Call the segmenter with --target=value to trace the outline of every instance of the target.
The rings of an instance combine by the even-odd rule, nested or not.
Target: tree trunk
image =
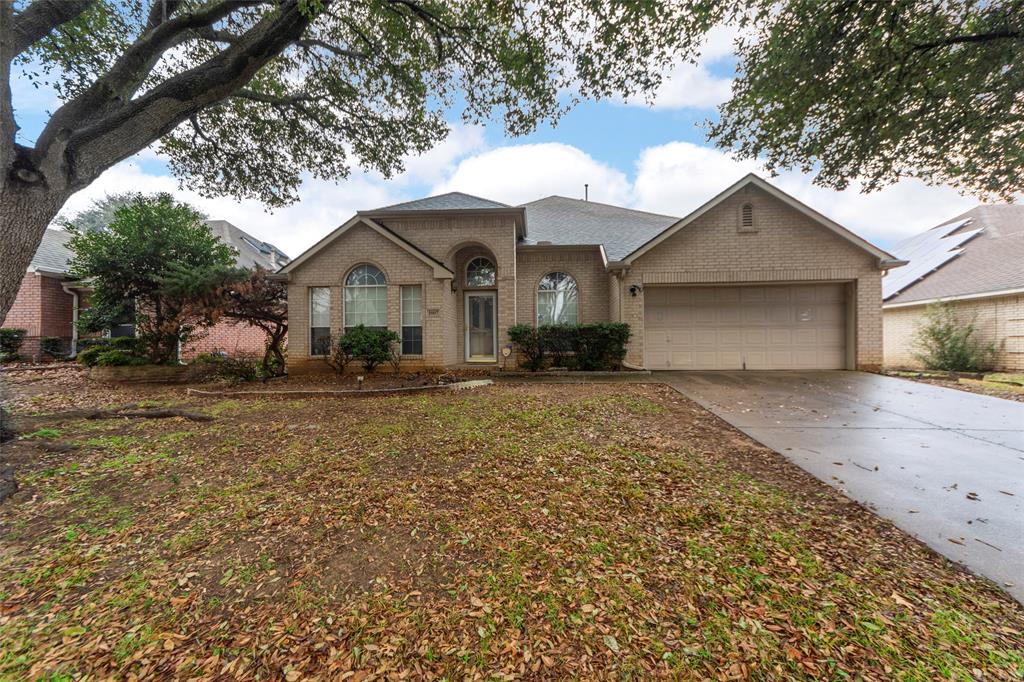
[[[66,191],[51,190],[40,184],[24,184],[14,178],[0,184],[0,246],[2,253],[0,260],[0,327],[12,306],[27,269],[40,244],[46,228],[57,214],[69,195]]]

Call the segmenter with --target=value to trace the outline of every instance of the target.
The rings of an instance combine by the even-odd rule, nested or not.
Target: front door
[[[467,292],[465,296],[466,358],[467,362],[496,362],[496,295],[492,290],[484,292]]]

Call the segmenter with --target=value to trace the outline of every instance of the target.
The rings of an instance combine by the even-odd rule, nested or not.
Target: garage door
[[[645,287],[645,338],[646,366],[651,369],[841,369],[845,367],[845,297],[843,284],[810,285],[712,287]]]

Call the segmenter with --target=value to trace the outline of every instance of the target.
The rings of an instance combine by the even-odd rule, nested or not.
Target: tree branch
[[[84,12],[96,0],[38,0],[28,5],[22,12],[15,14],[10,28],[12,39],[11,57],[19,55],[60,25],[74,19]]]
[[[927,43],[913,45],[912,49],[916,51],[925,51],[941,47],[945,47],[960,44],[966,44],[990,42],[1001,40],[1019,40],[1021,37],[1021,32],[1005,30],[1007,31],[995,31],[981,34],[965,35],[957,35]]]
[[[310,38],[294,41],[296,46],[308,49],[318,47],[338,56],[347,58],[366,59],[370,57],[368,53],[344,49],[318,39]]]

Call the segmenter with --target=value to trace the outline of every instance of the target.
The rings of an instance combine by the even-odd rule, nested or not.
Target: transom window
[[[387,282],[384,273],[371,264],[363,264],[354,268],[346,278],[344,290],[344,325],[346,330],[359,325],[381,328],[387,328]]]
[[[495,286],[496,282],[496,269],[492,261],[485,257],[475,257],[468,263],[466,273],[466,287],[478,287]]]
[[[553,272],[544,276],[540,281],[537,294],[537,325],[562,324],[578,324],[578,292],[576,280],[569,274],[562,272]]]

